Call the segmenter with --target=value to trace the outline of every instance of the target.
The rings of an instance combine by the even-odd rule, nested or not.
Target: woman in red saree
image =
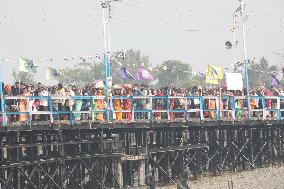
[[[132,110],[132,102],[130,98],[126,98],[128,99],[124,99],[123,102],[123,106],[124,110]],[[131,92],[132,86],[131,84],[127,84],[123,86],[125,90],[125,92],[124,96],[128,97],[132,96],[132,90]],[[132,112],[127,112],[123,113],[123,118],[127,120],[132,120]]]

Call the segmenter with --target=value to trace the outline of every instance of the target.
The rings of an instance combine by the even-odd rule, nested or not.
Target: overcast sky
[[[164,60],[175,59],[190,63],[194,71],[205,71],[208,63],[218,66],[225,66],[233,63],[233,51],[226,49],[224,44],[227,40],[232,41],[233,35],[229,30],[232,25],[233,12],[239,5],[239,0],[122,0],[122,2],[114,2],[112,9],[111,32],[111,42],[112,50],[140,49],[142,53],[149,56],[152,65],[161,64]],[[12,81],[11,70],[16,67],[15,61],[19,57],[24,57],[36,60],[43,59],[49,59],[68,58],[84,56],[92,56],[103,51],[102,24],[102,12],[99,0],[44,0],[0,0],[0,59],[15,60],[6,62],[0,62],[4,71],[4,81]],[[280,64],[281,58],[274,53],[283,52],[284,46],[284,0],[246,0],[248,17],[246,24],[248,57],[258,60],[263,56],[267,58],[271,64]],[[44,73],[45,67],[50,66],[50,62],[38,62],[40,70],[36,75],[36,80],[45,81]],[[238,59],[242,59],[242,46],[241,27],[237,32],[237,38],[239,42]],[[53,61],[51,66],[56,67],[72,66],[71,62],[63,61]]]

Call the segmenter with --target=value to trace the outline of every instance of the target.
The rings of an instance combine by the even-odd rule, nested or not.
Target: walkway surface
[[[232,180],[233,184],[233,189],[284,189],[284,166],[280,167],[278,166],[273,167],[257,169],[253,171],[249,171],[233,173],[226,173],[221,176],[208,177],[204,177],[200,180],[191,181],[190,183],[191,189],[229,189],[228,180]],[[232,187],[229,188],[232,189]]]

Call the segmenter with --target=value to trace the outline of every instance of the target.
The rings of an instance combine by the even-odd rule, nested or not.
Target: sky
[[[118,2],[112,2],[111,35],[111,47],[112,51],[132,49],[140,50],[144,55],[148,55],[152,65],[157,65],[166,60],[180,60],[191,65],[195,72],[204,72],[209,64],[223,67],[234,62],[234,51],[225,48],[225,41],[233,41],[233,34],[229,29],[233,24],[233,13],[239,5],[239,0],[177,0],[122,0]],[[39,70],[35,77],[39,81],[45,82],[45,68],[51,66],[56,68],[73,67],[76,61],[63,61],[58,59],[77,57],[94,56],[103,52],[102,8],[100,0],[86,0],[82,1],[74,0],[51,0],[47,1],[39,0],[0,0],[0,60],[5,59],[9,61],[0,61],[4,81],[13,82],[12,69],[17,68],[16,60],[20,57],[32,59],[39,65]],[[258,60],[262,57],[267,58],[270,64],[279,65],[284,62],[277,53],[284,52],[284,11],[280,10],[284,7],[284,0],[246,0],[246,11],[248,16],[245,22],[246,26],[247,56]],[[242,31],[240,26],[236,32],[238,44],[237,50],[237,60],[243,60],[243,54]],[[40,60],[45,60],[53,58],[53,62]]]

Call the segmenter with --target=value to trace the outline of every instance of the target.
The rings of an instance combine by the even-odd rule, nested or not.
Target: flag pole
[[[20,73],[19,60],[18,58],[18,75],[19,89],[19,95],[20,93],[21,85],[20,82],[21,84]]]

